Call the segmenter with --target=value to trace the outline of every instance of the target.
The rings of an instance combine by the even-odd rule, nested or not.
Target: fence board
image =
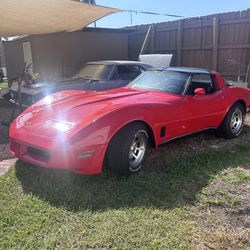
[[[175,66],[202,67],[210,69],[216,69],[222,72],[226,78],[235,80],[240,76],[244,81],[244,75],[248,64],[250,60],[250,9],[242,11],[218,14],[201,17],[185,19],[178,21],[167,22],[154,24],[153,34],[145,49],[145,53],[174,53],[172,65]],[[133,60],[138,58],[139,52],[149,25],[134,26],[135,31],[129,34],[129,58]]]

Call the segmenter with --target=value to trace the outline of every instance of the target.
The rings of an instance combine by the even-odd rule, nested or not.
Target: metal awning
[[[0,11],[1,15],[0,26],[0,36],[13,36],[37,34],[42,34],[66,31],[74,31],[79,30],[93,22],[109,14],[119,12],[119,9],[109,8],[96,5],[91,5],[72,0],[0,0]]]

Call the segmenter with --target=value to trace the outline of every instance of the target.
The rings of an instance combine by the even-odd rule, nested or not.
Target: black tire
[[[126,175],[131,174],[140,170],[145,159],[146,154],[148,149],[148,135],[146,127],[140,123],[133,123],[126,126],[116,133],[112,139],[109,145],[107,153],[107,163],[108,167],[111,171],[122,175]],[[138,156],[138,162],[133,161],[133,157],[136,160]],[[140,151],[140,148],[144,148],[145,146],[145,151],[143,150]],[[137,146],[141,144],[141,146]]]
[[[245,116],[246,116],[246,112],[245,108],[243,104],[239,102],[238,102],[234,104],[228,112],[226,116],[223,121],[218,130],[218,134],[223,137],[227,139],[230,139],[238,137],[241,133],[244,126]],[[242,122],[239,122],[239,119],[242,119]],[[235,117],[235,122],[232,122],[234,121],[233,118]],[[237,115],[235,116],[234,115],[237,113]],[[239,117],[242,115],[242,118]],[[238,119],[237,117],[238,114]]]

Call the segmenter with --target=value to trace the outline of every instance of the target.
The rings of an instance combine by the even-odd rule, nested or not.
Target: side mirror
[[[205,95],[206,93],[205,89],[201,88],[197,88],[194,90],[194,94],[200,96],[201,95]]]

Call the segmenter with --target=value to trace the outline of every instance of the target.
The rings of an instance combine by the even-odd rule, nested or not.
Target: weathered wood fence
[[[170,53],[174,54],[172,65],[175,66],[201,67],[216,70],[222,73],[225,78],[235,80],[240,77],[241,80],[245,80],[248,65],[250,61],[250,9],[244,11],[219,14],[196,18],[185,19],[177,21],[153,24],[147,44],[144,53]],[[142,25],[140,26],[135,26],[135,31],[129,34],[129,59],[137,59],[146,33],[148,29],[149,25]]]

